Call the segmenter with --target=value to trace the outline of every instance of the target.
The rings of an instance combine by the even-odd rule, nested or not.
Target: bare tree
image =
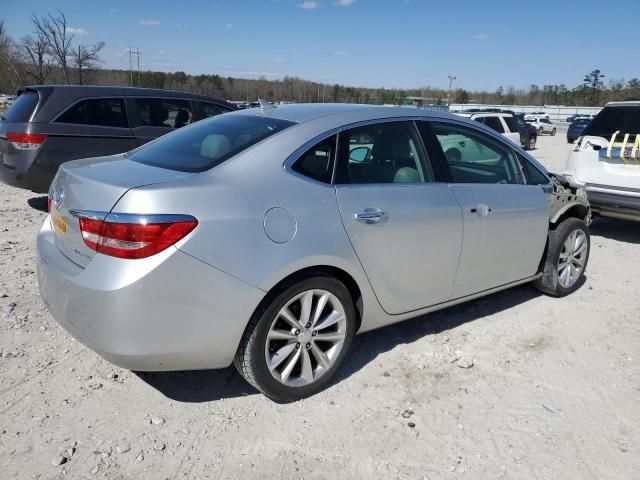
[[[40,84],[44,84],[52,70],[53,66],[53,62],[49,52],[49,48],[46,40],[40,32],[36,32],[36,37],[28,36],[24,37],[20,45],[24,57],[23,61],[25,66],[25,74],[33,79],[33,83]]]
[[[71,45],[74,35],[68,32],[66,16],[59,10],[55,16],[50,13],[45,17],[37,17],[34,13],[31,18],[37,37],[43,38],[46,42],[49,52],[63,72],[67,84],[70,84],[70,71],[68,63],[68,59],[73,54]]]
[[[76,52],[75,48],[71,55],[72,65],[77,69],[78,77],[78,82],[81,86],[84,82],[84,72],[91,69],[95,69],[101,61],[99,55],[100,50],[105,46],[105,42],[100,42],[94,45],[78,45]]]

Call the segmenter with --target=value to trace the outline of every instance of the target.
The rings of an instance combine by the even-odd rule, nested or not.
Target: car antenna
[[[266,100],[258,98],[258,102],[259,102],[262,113],[264,115],[267,110],[269,110],[277,108],[274,104],[271,103]]]

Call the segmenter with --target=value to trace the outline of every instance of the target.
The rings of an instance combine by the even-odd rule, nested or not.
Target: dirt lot
[[[38,298],[34,261],[34,236],[45,218],[42,198],[0,184],[0,478],[97,478],[121,479],[319,478],[626,479],[640,477],[640,224],[600,220],[592,226],[592,253],[584,286],[571,297],[551,300],[526,286],[357,337],[352,351],[333,386],[315,397],[289,405],[276,405],[247,386],[233,370],[138,375],[112,366],[68,336],[49,315]],[[561,169],[569,149],[562,130],[556,137],[542,137],[534,154],[551,169]]]

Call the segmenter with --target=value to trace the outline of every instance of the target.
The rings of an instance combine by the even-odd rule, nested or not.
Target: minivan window
[[[145,164],[173,170],[189,172],[201,172],[212,168],[262,140],[291,126],[294,122],[277,119],[244,115],[222,115],[198,122],[189,127],[162,137],[133,151],[129,156],[129,159]]]
[[[217,104],[205,102],[199,102],[200,107],[203,118],[207,118],[228,112],[232,110]]]
[[[128,128],[128,122],[123,99],[115,98],[97,98],[83,100],[72,106],[56,119],[54,123],[62,123],[97,126],[111,127]]]
[[[584,136],[596,136],[610,139],[616,131],[620,132],[617,136],[622,139],[625,133],[636,134],[640,131],[640,105],[632,106],[605,107],[589,124],[585,129],[583,133]]]
[[[146,126],[173,128],[177,129],[187,125],[193,121],[193,114],[189,100],[171,100],[152,98],[136,98],[135,101],[139,114],[141,125]]]
[[[19,95],[4,115],[4,121],[9,122],[28,122],[35,110],[39,100],[39,94],[35,91],[28,90]]]

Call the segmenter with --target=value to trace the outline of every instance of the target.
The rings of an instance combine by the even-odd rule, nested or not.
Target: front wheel
[[[534,150],[536,145],[536,137],[532,136],[531,136],[528,141],[528,150]]]
[[[315,394],[327,386],[336,370],[343,360],[351,343],[355,330],[355,308],[349,292],[343,283],[333,277],[318,273],[287,285],[277,293],[267,305],[257,311],[251,319],[237,352],[234,363],[241,375],[251,384],[270,398],[279,402],[290,402]]]
[[[547,249],[542,270],[542,276],[534,282],[534,287],[546,294],[558,297],[566,296],[579,288],[581,279],[586,269],[590,251],[590,236],[588,228],[584,221],[576,218],[568,218],[558,225],[555,230],[549,232]]]

